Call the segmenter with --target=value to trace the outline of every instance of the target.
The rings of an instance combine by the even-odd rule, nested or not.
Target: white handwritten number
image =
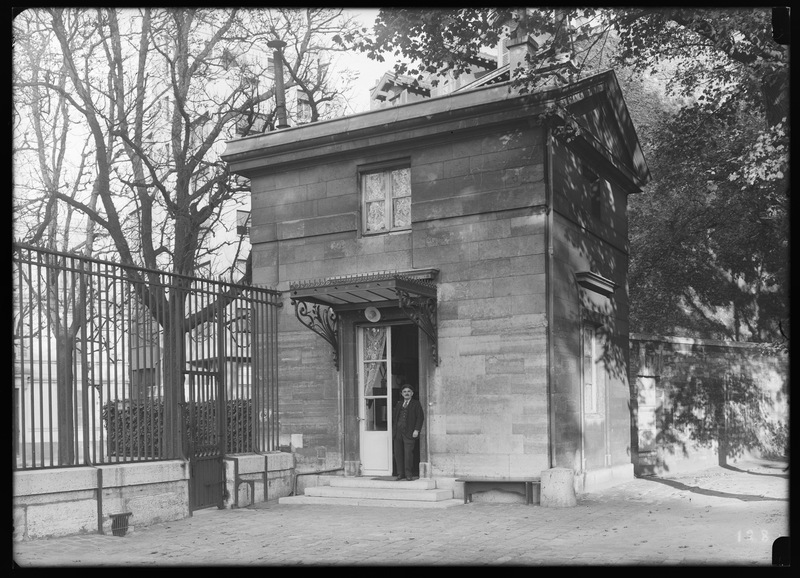
[[[743,532],[742,530],[737,531],[737,541],[740,542],[743,540],[748,541],[752,541],[756,535],[752,529],[749,529]],[[767,529],[763,529],[760,531],[761,535],[761,542],[769,542],[769,534]]]

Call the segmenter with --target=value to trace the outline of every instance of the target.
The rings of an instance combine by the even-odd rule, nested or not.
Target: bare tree
[[[164,331],[164,358],[167,411],[175,424],[182,387],[183,336],[203,317],[185,313],[190,280],[203,256],[218,250],[212,235],[224,208],[248,193],[247,183],[234,178],[219,158],[224,139],[235,137],[244,120],[253,129],[257,120],[271,118],[275,93],[267,40],[303,38],[286,51],[287,89],[299,84],[317,102],[324,102],[327,85],[316,63],[323,62],[325,39],[331,30],[356,32],[353,23],[343,18],[340,11],[243,11],[235,9],[115,9],[45,8],[24,12],[15,19],[15,89],[39,95],[17,105],[32,113],[40,100],[62,103],[63,114],[71,114],[88,135],[86,162],[73,182],[82,184],[72,192],[43,176],[41,224],[25,232],[26,240],[42,240],[47,231],[52,239],[64,224],[55,212],[68,209],[86,219],[85,250],[109,249],[123,265],[144,266],[149,272],[127,269],[139,298]],[[55,137],[35,145],[45,156],[42,176],[58,165]],[[19,122],[20,143],[31,142],[36,134],[45,134],[44,127]],[[176,274],[177,286],[167,289],[162,285],[158,269]],[[181,441],[176,439],[170,451],[178,453]],[[249,284],[249,268],[239,283]],[[73,348],[65,338],[59,346]],[[74,145],[71,130],[65,139]],[[41,64],[28,66],[36,57]],[[83,189],[91,181],[91,191]]]
[[[28,31],[42,34],[19,34],[17,41],[20,57],[16,73],[23,67],[30,80],[25,89],[17,91],[15,103],[18,109],[31,111],[26,117],[27,128],[19,121],[15,127],[20,136],[14,154],[28,160],[29,178],[18,178],[16,184],[22,194],[15,198],[15,213],[19,213],[23,239],[32,244],[38,244],[54,251],[79,252],[87,257],[93,254],[96,223],[84,217],[74,206],[59,202],[59,194],[72,199],[85,198],[89,209],[96,210],[98,195],[88,182],[91,149],[85,135],[80,135],[65,93],[67,72],[51,60],[46,48],[46,35],[38,21],[27,21]],[[44,289],[39,300],[29,299],[18,313],[15,336],[21,345],[25,333],[46,337],[51,332],[56,338],[56,354],[57,372],[56,407],[59,455],[60,463],[71,464],[75,458],[72,440],[75,426],[73,419],[73,363],[77,339],[85,318],[85,302],[62,298],[64,294],[86,291],[84,279],[66,274],[62,257],[60,267],[55,263],[43,268],[42,278],[38,283],[26,278],[23,282]],[[47,327],[24,327],[20,320],[34,318],[32,312],[41,309]],[[80,149],[75,166],[71,166],[68,151],[77,145]],[[72,234],[76,229],[82,232],[76,241]],[[47,90],[48,83],[59,90]]]

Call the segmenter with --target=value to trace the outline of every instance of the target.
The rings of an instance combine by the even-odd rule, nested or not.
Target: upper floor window
[[[410,208],[411,204],[410,168],[403,167],[361,173],[363,228],[364,233],[378,233],[410,228],[411,222]]]
[[[311,106],[309,101],[307,95],[303,94],[304,95],[298,95],[297,100],[297,122],[300,124],[305,124],[311,122],[312,112]]]
[[[598,176],[592,169],[581,163],[581,173],[587,184],[587,190],[586,205],[590,215],[596,218],[601,219],[605,192],[605,181]]]

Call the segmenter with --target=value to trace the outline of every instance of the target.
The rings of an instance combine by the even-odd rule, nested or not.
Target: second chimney
[[[272,40],[267,43],[267,46],[274,49],[274,55],[273,59],[274,67],[274,74],[276,86],[276,107],[277,123],[276,128],[281,129],[289,127],[287,119],[283,73],[283,59],[282,50],[286,45],[285,41],[277,40]]]

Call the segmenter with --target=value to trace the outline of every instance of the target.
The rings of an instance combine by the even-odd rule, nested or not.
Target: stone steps
[[[335,477],[330,479],[330,485],[307,487],[302,495],[279,498],[278,504],[325,504],[359,506],[414,508],[445,508],[463,504],[463,500],[454,499],[452,489],[437,488],[435,479],[420,479],[409,481],[396,481],[385,478],[353,477]]]
[[[388,489],[395,490],[399,489],[406,490],[423,490],[436,489],[436,482],[433,478],[418,479],[410,481],[397,481],[384,478],[362,477],[332,477],[329,481],[330,487],[361,488]]]
[[[305,489],[305,496],[370,499],[382,500],[387,499],[410,501],[437,501],[454,498],[452,490],[428,489],[399,489],[377,488],[320,486]]]

